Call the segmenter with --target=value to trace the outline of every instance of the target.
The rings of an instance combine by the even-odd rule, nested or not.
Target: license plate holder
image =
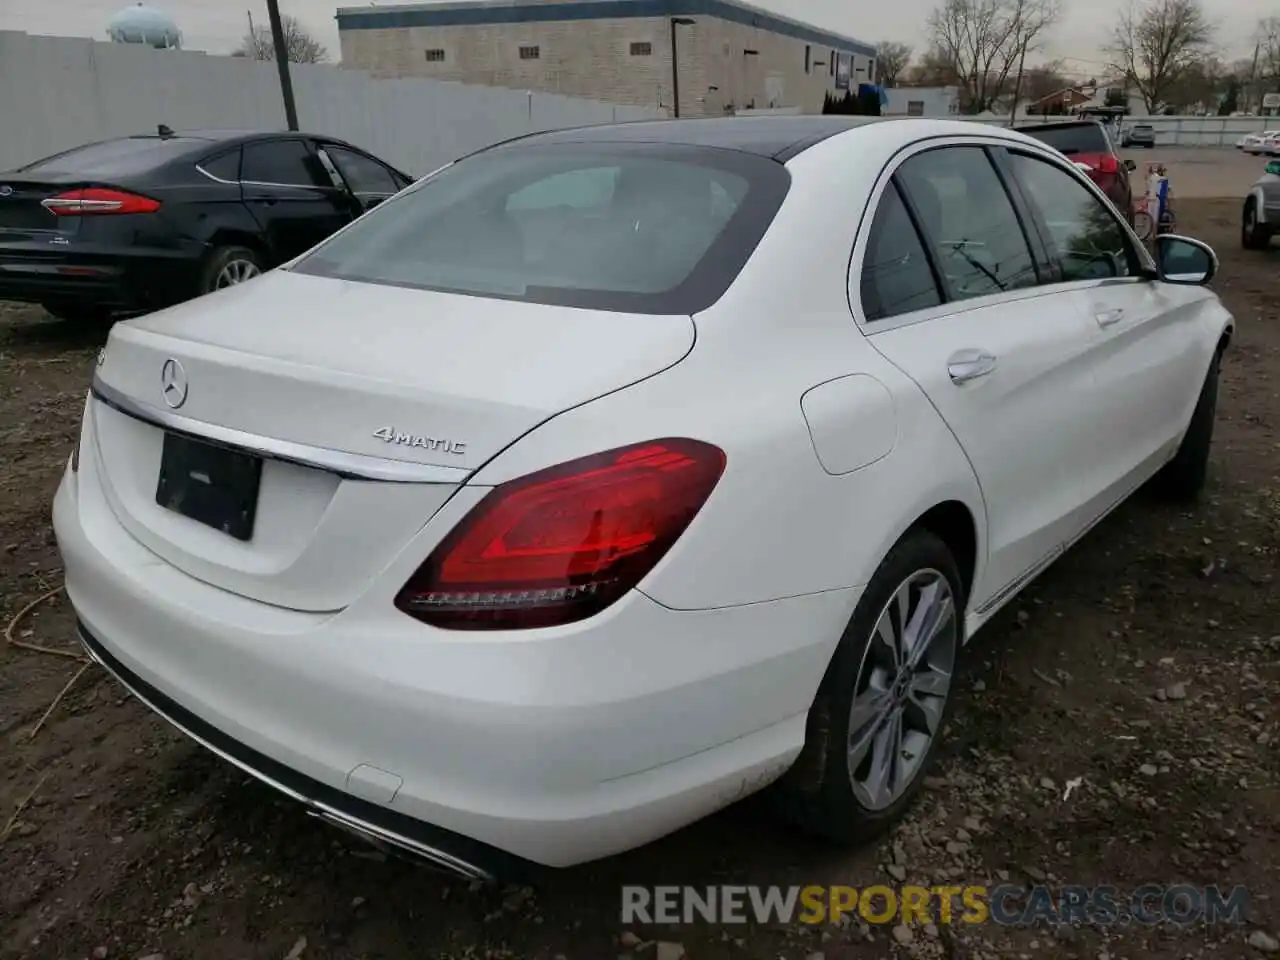
[[[158,505],[244,542],[251,541],[254,531],[262,467],[261,458],[178,434],[167,432],[164,436],[156,496]]]

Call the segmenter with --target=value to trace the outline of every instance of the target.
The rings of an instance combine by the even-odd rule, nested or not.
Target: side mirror
[[[1132,172],[1136,170],[1137,166],[1134,160],[1130,159],[1126,159],[1124,162],[1124,166],[1127,171]]]
[[[1160,279],[1166,283],[1188,285],[1204,285],[1210,282],[1218,268],[1218,260],[1212,248],[1199,240],[1165,233],[1156,238],[1156,259]]]

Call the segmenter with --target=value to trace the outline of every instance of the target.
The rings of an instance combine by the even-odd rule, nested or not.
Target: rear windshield
[[[713,304],[733,281],[772,220],[790,184],[786,168],[775,161],[737,151],[646,143],[566,143],[507,147],[472,155],[405,191],[315,249],[292,269],[303,274],[539,303],[651,314],[695,313]]]
[[[1092,123],[1067,126],[1038,128],[1034,127],[1020,128],[1020,131],[1038,139],[1066,155],[1111,153],[1113,150],[1105,132],[1101,126]]]
[[[152,169],[187,153],[205,141],[188,138],[133,137],[87,144],[32,163],[15,171],[34,177],[66,174],[101,177],[126,175]]]

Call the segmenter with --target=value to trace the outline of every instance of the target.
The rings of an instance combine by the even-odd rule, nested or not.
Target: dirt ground
[[[46,717],[78,661],[0,646],[0,958],[164,957],[170,960],[365,958],[674,958],[678,942],[689,958],[1036,957],[1097,959],[1261,956],[1280,934],[1280,340],[1280,249],[1247,255],[1238,249],[1238,201],[1186,201],[1180,205],[1181,230],[1214,243],[1223,258],[1216,288],[1238,320],[1238,336],[1226,359],[1209,493],[1195,509],[1176,509],[1144,497],[1127,504],[1030,588],[971,646],[942,765],[904,824],[881,843],[848,852],[821,848],[775,825],[752,800],[647,848],[555,877],[539,890],[475,890],[359,846],[177,735],[95,667],[90,666]],[[811,928],[690,926],[624,929],[620,921],[621,884],[997,883],[1005,878],[1133,889],[1142,883],[1247,886],[1252,893],[1250,923],[1242,927],[921,927],[899,934],[859,923]],[[95,353],[105,333],[60,324],[29,308],[0,307],[0,623],[59,583],[61,570],[48,519],[51,496],[73,440]],[[73,652],[72,622],[64,600],[57,596],[18,623],[15,638]]]

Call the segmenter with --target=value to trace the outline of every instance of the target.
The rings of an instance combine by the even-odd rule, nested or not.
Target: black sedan
[[[173,132],[162,126],[156,134],[115,139],[83,145],[0,175],[0,299],[39,303],[58,318],[82,320],[103,319],[113,313],[156,309],[246,280],[301,254],[379,202],[410,184],[411,177],[347,143],[332,138],[296,133]]]

